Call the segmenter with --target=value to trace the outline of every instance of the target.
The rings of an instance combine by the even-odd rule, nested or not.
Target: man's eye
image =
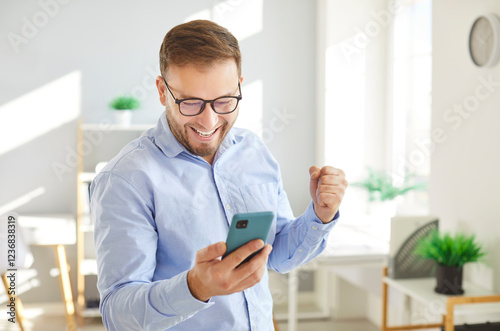
[[[199,106],[203,103],[202,102],[196,101],[184,101],[183,104],[184,105],[190,107]]]

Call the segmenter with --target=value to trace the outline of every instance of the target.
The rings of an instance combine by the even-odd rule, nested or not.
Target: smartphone
[[[232,221],[226,241],[226,251],[222,258],[222,259],[239,247],[255,239],[261,239],[266,244],[267,239],[274,216],[273,212],[267,211],[262,212],[240,213],[234,215]],[[242,263],[246,262],[261,250],[253,253],[246,259]]]

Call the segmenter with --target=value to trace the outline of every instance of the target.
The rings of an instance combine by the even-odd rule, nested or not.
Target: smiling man
[[[313,166],[309,169],[311,202],[305,213],[295,219],[283,188],[279,166],[261,140],[249,131],[232,127],[238,115],[243,79],[241,72],[241,56],[237,40],[224,28],[210,21],[198,20],[176,26],[166,34],[160,50],[161,75],[156,80],[160,102],[166,108],[156,126],[129,144],[98,174],[91,187],[91,208],[95,223],[95,239],[98,267],[98,286],[101,296],[100,310],[107,330],[272,330],[272,299],[268,284],[267,268],[282,272],[287,272],[313,259],[325,248],[327,236],[339,217],[338,211],[347,185],[343,171],[327,166],[320,168]],[[275,215],[267,241],[253,240],[220,260],[226,249],[224,242],[234,213],[272,211]],[[244,264],[240,265],[247,257],[262,248],[260,252]]]

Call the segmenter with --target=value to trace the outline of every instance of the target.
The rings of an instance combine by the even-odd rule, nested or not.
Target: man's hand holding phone
[[[248,257],[255,252],[264,246],[263,240],[257,239],[251,241],[235,250],[221,260],[219,258],[223,256],[226,250],[226,246],[224,242],[219,242],[201,249],[197,252],[195,266],[187,273],[187,280],[190,291],[195,298],[201,301],[208,301],[211,297],[221,295],[226,295],[242,291],[253,286],[259,282],[264,274],[266,268],[268,257],[272,249],[272,245],[267,245],[257,254],[244,264],[240,264]]]

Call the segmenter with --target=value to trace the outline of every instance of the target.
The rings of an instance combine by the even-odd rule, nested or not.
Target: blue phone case
[[[273,212],[267,211],[262,212],[244,213],[234,214],[226,241],[227,248],[223,258],[239,247],[255,239],[261,239],[266,244],[267,239],[274,216]],[[248,221],[246,227],[242,228],[237,228],[237,224],[241,221]],[[259,252],[255,252],[247,258],[244,262],[248,261],[254,255]],[[244,223],[240,223],[240,225]]]

